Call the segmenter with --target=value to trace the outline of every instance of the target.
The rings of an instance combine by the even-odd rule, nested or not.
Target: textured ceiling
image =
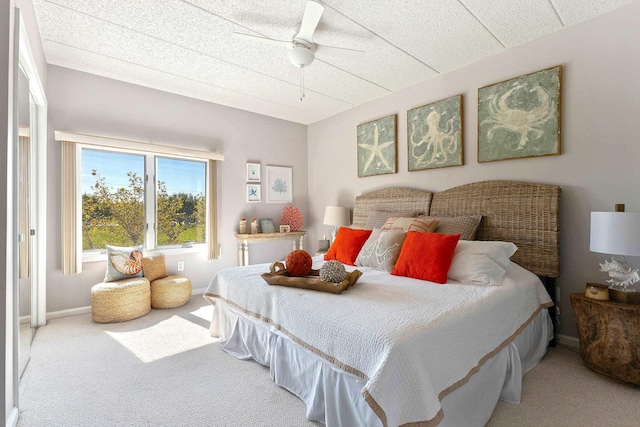
[[[362,50],[367,53],[357,60],[318,55],[304,71],[305,98],[300,102],[300,71],[289,62],[286,48],[232,37],[233,31],[290,41],[296,33],[305,9],[305,0],[33,0],[48,63],[304,124],[309,124],[393,92],[567,27],[637,0],[319,0],[326,7],[312,41],[322,44]]]

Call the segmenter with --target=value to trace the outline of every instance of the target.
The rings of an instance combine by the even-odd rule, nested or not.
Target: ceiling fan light
[[[288,55],[291,63],[297,67],[302,68],[307,66],[312,63],[315,57],[314,52],[310,49],[303,45],[297,44],[289,51]]]

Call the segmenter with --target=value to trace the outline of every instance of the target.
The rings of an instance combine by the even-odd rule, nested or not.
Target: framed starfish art
[[[358,168],[358,176],[361,177],[397,173],[397,115],[394,114],[374,121],[358,125],[357,130],[357,146]]]

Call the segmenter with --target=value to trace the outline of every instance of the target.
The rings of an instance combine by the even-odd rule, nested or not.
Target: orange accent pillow
[[[402,247],[399,257],[391,274],[399,276],[404,276],[444,284],[447,280],[447,274],[451,264],[456,246],[461,234],[451,235],[447,234],[427,233],[413,231],[409,231]]]
[[[325,260],[336,260],[344,264],[355,265],[355,262],[360,251],[372,232],[372,230],[356,229],[341,227],[338,231],[335,240],[324,257]]]

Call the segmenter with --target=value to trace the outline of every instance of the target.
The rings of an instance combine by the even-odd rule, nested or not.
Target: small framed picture
[[[247,202],[261,202],[261,185],[259,184],[247,184],[246,187],[246,198]]]
[[[287,233],[291,231],[290,225],[280,225],[279,228],[280,233]]]
[[[275,229],[274,224],[271,218],[260,218],[258,222],[259,222],[260,228],[262,233],[275,233]]]
[[[247,163],[246,166],[246,180],[249,182],[260,182],[261,180],[261,171],[260,164],[254,163]]]

